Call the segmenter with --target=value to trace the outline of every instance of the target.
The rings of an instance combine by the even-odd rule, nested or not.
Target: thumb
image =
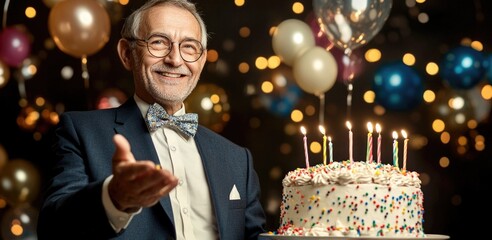
[[[113,166],[119,163],[128,162],[132,162],[136,161],[131,151],[130,145],[128,141],[123,135],[119,134],[115,134],[113,138],[113,142],[115,145],[115,150],[112,161],[113,161]]]

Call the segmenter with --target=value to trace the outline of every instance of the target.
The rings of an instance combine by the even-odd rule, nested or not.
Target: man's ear
[[[132,70],[132,59],[130,46],[128,40],[124,39],[120,39],[118,42],[117,47],[118,54],[121,61],[126,70]]]

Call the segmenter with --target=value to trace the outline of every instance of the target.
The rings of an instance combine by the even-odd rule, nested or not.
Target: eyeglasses
[[[157,34],[153,34],[146,39],[128,38],[128,40],[133,41],[141,41],[146,43],[148,51],[152,56],[159,58],[163,58],[170,54],[172,50],[174,43],[168,37],[161,35]],[[202,45],[198,40],[188,39],[178,43],[179,51],[181,58],[186,62],[192,63],[198,60],[202,55],[204,50]]]

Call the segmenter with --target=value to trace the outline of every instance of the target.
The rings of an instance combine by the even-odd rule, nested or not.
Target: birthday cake
[[[283,187],[282,200],[280,208],[280,226],[274,234],[292,236],[325,236],[366,237],[425,237],[423,229],[423,220],[424,210],[423,203],[424,199],[418,172],[406,171],[394,166],[386,164],[347,161],[339,162],[335,161],[325,165],[321,164],[307,168],[300,168],[289,172],[282,181]]]

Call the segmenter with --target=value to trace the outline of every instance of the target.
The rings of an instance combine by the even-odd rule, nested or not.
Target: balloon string
[[[347,87],[347,119],[350,120],[351,118],[351,112],[352,100],[353,84],[351,83],[349,83]]]
[[[325,93],[323,93],[319,95],[320,100],[319,115],[319,124],[322,126],[324,126],[324,122],[325,108]]]
[[[19,76],[17,80],[18,82],[18,86],[19,94],[22,100],[23,99],[27,99],[26,89],[25,85],[25,81],[23,77]]]
[[[10,0],[6,0],[4,5],[3,16],[2,25],[5,30],[7,23],[7,13],[9,5]]]
[[[347,119],[350,120],[351,118],[352,94],[353,90],[353,85],[352,81],[354,77],[353,67],[354,63],[354,62],[351,55],[352,51],[349,49],[345,49],[343,59],[342,61],[344,66],[343,73],[343,79],[344,81],[347,85]]]
[[[82,68],[82,77],[84,80],[84,85],[85,89],[89,89],[89,74],[87,66],[87,57],[85,56],[83,56],[81,60]]]

